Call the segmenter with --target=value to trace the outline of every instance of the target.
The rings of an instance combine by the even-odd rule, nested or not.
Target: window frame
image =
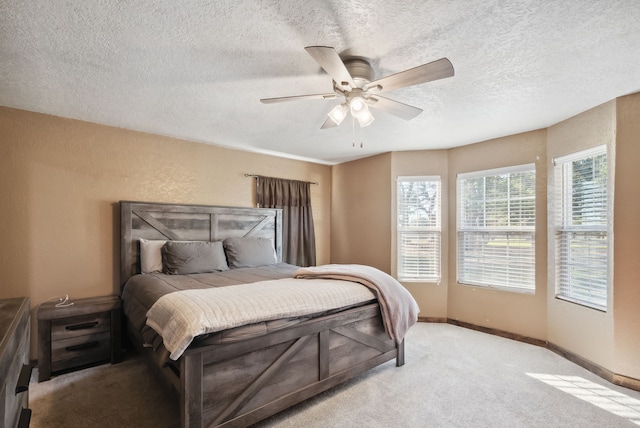
[[[612,210],[613,204],[613,196],[611,182],[612,175],[609,148],[604,144],[553,159],[553,178],[555,186],[551,216],[551,232],[550,241],[553,247],[552,253],[554,257],[550,264],[550,272],[554,280],[554,294],[556,299],[568,302],[599,311],[607,312],[610,301],[610,294],[612,279],[613,254],[612,250],[613,222]],[[573,162],[591,159],[604,155],[604,164],[606,168],[605,196],[606,200],[604,213],[605,217],[600,224],[574,225],[572,207],[574,203],[573,196],[574,187],[573,172]],[[572,257],[571,252],[567,250],[567,245],[571,245],[564,236],[580,235],[584,238],[590,236],[593,242],[598,242],[597,237],[604,234],[606,246],[604,251],[606,256],[604,272],[600,271],[600,276],[604,278],[604,283],[594,289],[589,283],[589,292],[604,292],[604,300],[599,302],[594,298],[583,299],[576,296],[580,287],[570,283],[563,282],[563,279],[578,277],[570,274],[572,265],[577,269],[587,266],[591,270],[602,260],[596,256],[596,262],[588,261],[567,266],[563,254],[570,254],[565,257]]]
[[[442,277],[442,177],[438,175],[425,175],[423,176],[400,176],[396,177],[396,255],[396,276],[398,281],[409,282],[441,283]],[[416,226],[404,227],[400,224],[401,208],[401,192],[400,188],[401,184],[407,182],[427,182],[436,184],[436,205],[435,212],[436,214],[435,225],[431,226]],[[416,273],[412,274],[406,271],[404,262],[406,257],[403,253],[404,246],[402,236],[410,233],[419,235],[430,236],[437,241],[435,252],[436,260],[433,270],[428,269],[421,273]]]
[[[536,178],[537,171],[535,163],[524,164],[458,174],[456,180],[456,278],[458,284],[529,294],[534,294],[536,290],[536,225],[537,221]],[[501,227],[483,225],[472,227],[464,224],[465,204],[463,188],[465,180],[469,180],[481,178],[486,179],[492,177],[509,175],[508,181],[511,181],[511,174],[533,173],[533,195],[527,198],[521,198],[520,201],[528,200],[532,201],[531,211],[533,216],[532,225],[516,227],[510,225]],[[472,238],[474,234],[492,237],[492,239],[501,239],[506,242],[507,262],[511,248],[511,236],[518,240],[525,239],[525,246],[528,246],[530,254],[526,268],[528,284],[518,284],[513,281],[509,281],[513,274],[508,266],[493,275],[483,273],[475,274],[481,278],[473,279],[473,270],[463,271],[467,263],[472,267],[474,262],[467,262],[473,256],[465,257],[465,238]],[[506,215],[510,220],[512,201],[518,200],[515,196],[511,199],[509,194],[507,198],[507,211]],[[481,244],[477,249],[482,257],[491,257],[490,252],[484,252],[485,246]],[[487,199],[485,193],[481,202],[485,207],[492,199]],[[502,278],[498,279],[499,274],[506,274],[506,281],[501,282]],[[477,262],[474,264],[481,266],[484,262]],[[487,249],[491,240],[487,239]],[[513,249],[518,245],[514,242]],[[512,260],[517,256],[511,255]]]

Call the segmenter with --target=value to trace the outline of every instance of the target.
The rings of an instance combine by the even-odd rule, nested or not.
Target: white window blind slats
[[[554,170],[556,186],[554,224],[555,228],[556,282],[557,297],[602,310],[606,310],[607,302],[609,260],[609,214],[607,182],[607,165],[606,148],[604,146],[555,160]]]
[[[440,252],[440,234],[437,232],[402,232],[399,237],[402,255],[398,269],[402,274],[398,276],[404,281],[439,280]]]
[[[570,201],[566,199],[564,210],[570,214],[570,219],[566,218],[563,226],[574,225],[607,225],[606,153],[594,157],[563,164],[563,174],[570,178],[571,188],[566,189],[567,194],[571,197]]]
[[[462,282],[474,285],[489,285],[511,287],[522,289],[531,289],[535,281],[535,242],[531,233],[505,232],[466,232],[459,235],[459,241],[458,245],[459,251],[459,271],[464,275],[459,275]]]
[[[458,281],[465,284],[503,287],[520,290],[533,290],[535,286],[535,165],[531,164],[486,171],[486,175],[481,172],[458,175]]]
[[[440,280],[441,208],[441,186],[439,177],[399,177],[397,183],[397,232],[398,260],[397,265],[398,279],[402,281],[432,281],[436,282]]]

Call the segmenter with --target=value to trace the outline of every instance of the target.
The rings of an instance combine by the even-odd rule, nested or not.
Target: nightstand
[[[37,311],[38,333],[38,382],[50,379],[52,372],[65,371],[85,366],[109,361],[113,364],[121,361],[121,302],[119,296],[106,296],[84,299],[71,300],[74,305],[56,307],[57,302],[46,302],[40,305]]]

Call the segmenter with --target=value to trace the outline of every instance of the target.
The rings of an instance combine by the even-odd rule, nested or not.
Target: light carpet
[[[258,427],[478,427],[635,427],[640,426],[640,392],[616,386],[546,349],[448,324],[419,323],[410,329],[406,341],[406,364],[398,369],[393,360],[373,369],[361,376],[259,423]],[[120,364],[99,366],[58,376],[39,384],[35,370],[30,390],[30,406],[33,411],[31,428],[103,427],[171,428],[180,426],[176,396],[168,391],[164,384],[150,375],[150,371],[138,355],[132,353]]]

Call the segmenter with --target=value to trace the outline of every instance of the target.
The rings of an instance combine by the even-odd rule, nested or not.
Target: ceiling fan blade
[[[422,112],[422,109],[377,95],[372,95],[368,97],[368,106],[381,110],[406,120],[410,120],[414,118]]]
[[[438,60],[410,69],[373,81],[367,84],[364,89],[376,92],[388,91],[409,86],[454,76],[454,69],[450,61],[446,57]]]
[[[334,48],[323,46],[310,46],[304,48],[333,79],[338,85],[352,89],[356,87],[352,77],[343,62]]]
[[[310,99],[333,99],[338,96],[334,93],[327,93],[325,94],[314,94],[306,95],[290,96],[282,97],[268,98],[260,99],[260,102],[267,104],[275,103],[292,101]]]
[[[331,128],[339,126],[331,117],[327,117],[327,118],[321,127],[321,129],[324,129]]]

